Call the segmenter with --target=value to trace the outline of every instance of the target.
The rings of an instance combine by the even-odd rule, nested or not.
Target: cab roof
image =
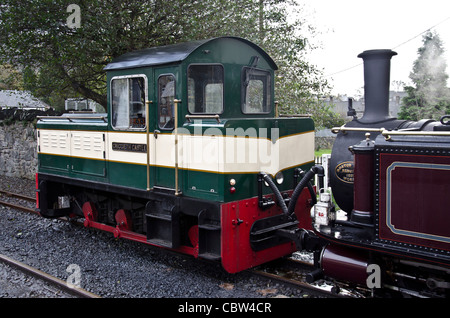
[[[237,37],[219,37],[210,39],[187,42],[157,47],[154,47],[126,53],[116,58],[103,69],[107,71],[152,66],[181,62],[187,58],[193,52],[205,44],[223,39],[234,39],[252,47],[258,51],[264,57],[274,70],[278,69],[277,65],[265,51],[255,44],[245,39]]]

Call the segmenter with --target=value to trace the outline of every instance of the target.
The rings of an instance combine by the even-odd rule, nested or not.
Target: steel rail
[[[60,279],[50,275],[40,270],[27,265],[4,255],[0,254],[0,261],[6,264],[18,269],[26,274],[31,275],[46,282],[50,283],[55,286],[74,296],[82,298],[101,298],[101,297],[88,291],[76,286],[68,284],[68,283]]]
[[[8,197],[19,199],[32,202],[36,202],[36,198],[24,195],[11,192],[4,190],[0,190],[0,194],[4,195]],[[2,200],[0,200],[0,205],[6,206],[23,211],[31,213],[37,213],[36,209],[27,207],[13,203]]]
[[[0,194],[3,194],[9,197],[14,197],[25,200],[30,201],[34,201],[36,200],[35,197],[32,197],[20,194],[14,193],[8,191],[2,190],[0,190]]]
[[[300,288],[311,291],[311,292],[325,295],[337,298],[367,298],[363,294],[355,289],[349,288],[346,284],[337,282],[333,283],[326,280],[323,280],[322,284],[310,283],[306,281],[305,275],[315,269],[312,263],[301,260],[290,258],[285,259],[288,264],[294,264],[294,267],[290,271],[286,272],[283,271],[283,266],[274,271],[269,269],[257,268],[250,269],[249,272],[264,277]]]
[[[36,214],[38,213],[35,208],[24,207],[24,206],[19,205],[8,202],[1,200],[0,199],[0,204],[6,206],[16,209],[31,213],[35,213]]]

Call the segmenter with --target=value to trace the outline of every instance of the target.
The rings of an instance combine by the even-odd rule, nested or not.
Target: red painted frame
[[[234,273],[289,255],[296,251],[297,249],[293,241],[259,251],[253,251],[250,245],[250,231],[252,226],[255,221],[271,216],[281,214],[282,210],[276,205],[266,210],[261,210],[258,205],[258,198],[253,198],[249,199],[221,205],[222,243],[221,249],[222,265],[227,272]],[[298,199],[295,210],[299,224],[299,228],[311,229],[311,222],[310,211],[311,207],[309,199],[311,198],[308,190],[304,189]],[[244,222],[238,224],[238,219]]]
[[[221,204],[221,252],[222,264],[225,270],[231,273],[235,273],[293,253],[297,250],[293,241],[259,251],[253,251],[250,245],[250,230],[253,223],[258,220],[271,216],[281,214],[282,210],[277,205],[265,210],[261,210],[258,205],[258,197],[229,203]],[[129,216],[124,210],[119,210],[116,216],[117,225],[115,227],[101,223],[96,221],[97,212],[95,206],[92,202],[85,202],[82,208],[85,219],[84,226],[112,233],[117,238],[123,238],[142,243],[163,248],[198,257],[198,227],[192,227],[189,231],[189,236],[194,247],[182,246],[178,248],[169,248],[149,243],[145,235],[130,231],[131,223]],[[299,222],[299,228],[311,229],[310,209],[311,209],[310,195],[308,190],[304,189],[298,199],[295,210],[296,215]],[[238,219],[244,222],[237,222]]]

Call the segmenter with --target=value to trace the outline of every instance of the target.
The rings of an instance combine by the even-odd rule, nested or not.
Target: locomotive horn
[[[391,50],[367,50],[357,56],[364,60],[364,78],[365,84],[364,88],[365,98],[365,111],[363,117],[359,121],[363,123],[377,123],[391,118],[389,114],[389,97],[390,75],[390,61],[393,55],[394,56],[398,54]]]

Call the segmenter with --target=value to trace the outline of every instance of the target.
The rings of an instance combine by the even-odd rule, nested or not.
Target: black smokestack
[[[365,111],[363,117],[359,121],[363,123],[377,123],[391,118],[389,114],[389,97],[390,75],[390,61],[393,55],[394,56],[398,54],[391,50],[367,50],[357,56],[364,60],[364,78],[365,84],[364,88],[365,96]]]

